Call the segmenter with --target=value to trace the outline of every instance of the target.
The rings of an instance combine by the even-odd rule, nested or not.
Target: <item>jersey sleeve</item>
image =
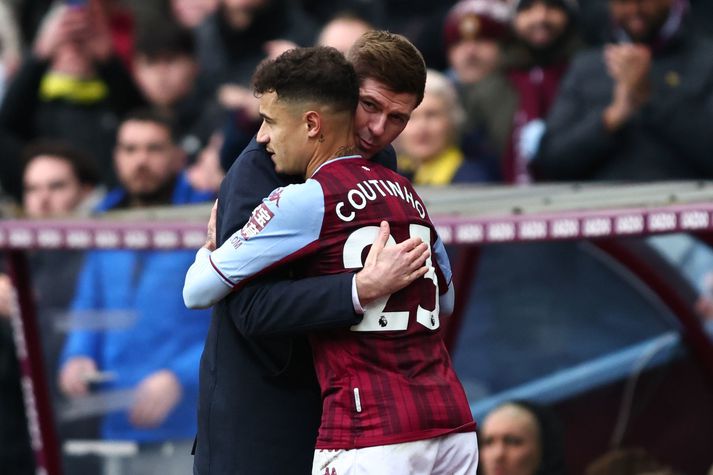
[[[449,315],[453,313],[455,297],[452,281],[452,272],[448,255],[443,243],[436,233],[436,238],[433,246],[433,250],[438,278],[443,280],[439,284],[440,294],[439,299],[440,313],[443,315]]]
[[[313,252],[318,242],[324,217],[324,197],[321,185],[313,179],[302,184],[276,189],[254,209],[250,218],[243,228],[233,234],[217,249],[211,253],[204,249],[197,253],[196,260],[187,273],[183,291],[184,303],[190,308],[202,308],[210,306],[223,298],[232,290],[259,274]]]

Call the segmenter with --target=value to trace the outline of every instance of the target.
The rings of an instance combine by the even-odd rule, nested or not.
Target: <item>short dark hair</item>
[[[175,122],[170,116],[154,108],[147,107],[135,109],[126,114],[122,119],[119,128],[129,121],[148,122],[156,124],[165,128],[169,131],[172,141],[175,143],[177,139],[177,134],[175,128]]]
[[[153,21],[147,21],[140,25],[136,38],[134,49],[135,54],[140,55],[144,55],[148,60],[153,61],[163,58],[170,58],[180,56],[184,56],[195,57],[196,46],[193,32],[187,28],[182,26],[175,21],[155,18]]]
[[[355,68],[360,82],[369,79],[373,79],[381,83],[395,93],[407,93],[416,96],[416,107],[420,104],[423,98],[426,79],[426,66],[422,55],[419,51],[406,37],[383,30],[373,30],[365,33],[357,40],[347,53],[347,58]]]
[[[97,165],[90,155],[68,143],[57,140],[45,139],[40,139],[30,143],[24,147],[22,152],[23,176],[31,162],[41,156],[49,156],[60,159],[68,163],[71,167],[73,172],[80,184],[85,185],[96,186],[100,184],[101,178]]]
[[[297,48],[286,51],[275,59],[263,61],[256,70],[252,80],[254,92],[258,95],[274,91],[280,100],[286,101],[315,102],[332,107],[335,112],[354,112],[358,102],[359,86],[358,79],[353,67],[337,49],[331,47],[317,46],[318,47]]]

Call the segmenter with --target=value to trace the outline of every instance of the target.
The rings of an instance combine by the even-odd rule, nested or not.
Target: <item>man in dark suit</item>
[[[252,282],[216,305],[201,363],[198,429],[194,467],[194,474],[310,474],[321,409],[321,400],[306,334],[328,328],[348,327],[360,321],[364,305],[394,290],[385,270],[407,265],[397,246],[386,249],[360,272],[293,280],[287,271],[279,271]],[[359,75],[360,91],[355,120],[356,143],[363,155],[395,168],[395,156],[389,144],[403,131],[413,109],[422,101],[426,75],[424,60],[416,48],[402,36],[374,30],[363,35],[346,55]],[[216,231],[218,246],[247,222],[253,209],[276,188],[304,180],[303,178],[277,174],[269,154],[253,139],[228,172],[219,194]]]

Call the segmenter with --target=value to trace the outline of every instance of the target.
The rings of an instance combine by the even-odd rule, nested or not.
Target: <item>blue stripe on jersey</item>
[[[452,272],[448,256],[443,243],[438,235],[433,245],[433,250],[435,254],[435,257],[439,267],[443,274],[446,283],[450,286],[452,278]]]
[[[275,191],[256,208],[247,224],[225,241],[223,245],[211,254],[211,261],[216,268],[236,286],[243,280],[271,267],[296,257],[298,252],[318,240],[321,230],[324,217],[324,195],[321,185],[313,179],[309,179],[303,184],[291,185]]]

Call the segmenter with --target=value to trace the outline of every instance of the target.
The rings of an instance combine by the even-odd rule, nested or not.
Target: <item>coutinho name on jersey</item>
[[[398,183],[388,180],[376,179],[360,181],[355,188],[349,189],[346,196],[346,200],[338,203],[335,209],[336,213],[340,220],[347,222],[354,220],[358,211],[364,209],[371,201],[375,201],[379,196],[384,197],[388,196],[397,197],[411,205],[418,213],[421,218],[425,218],[425,207],[404,187],[402,188]]]

